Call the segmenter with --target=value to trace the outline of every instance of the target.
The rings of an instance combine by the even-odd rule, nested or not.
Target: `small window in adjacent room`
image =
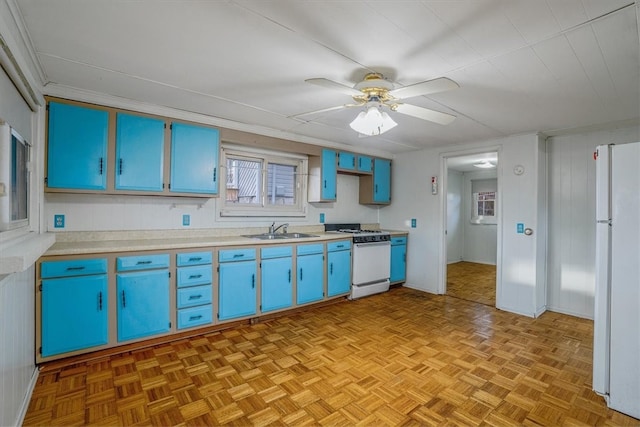
[[[482,178],[471,180],[471,217],[470,222],[473,224],[497,224],[497,178]]]
[[[5,172],[0,174],[0,230],[14,229],[28,225],[29,199],[29,163],[30,149],[29,145],[16,131],[5,124],[0,127],[0,151],[4,154],[0,157],[8,158],[8,163]],[[2,170],[6,167],[3,163]]]
[[[307,166],[307,157],[294,154],[274,152],[227,145],[222,148],[222,163],[226,170],[226,184],[222,190],[225,194],[223,198],[224,204],[220,212],[220,216],[304,216],[306,209],[306,188],[305,181]]]

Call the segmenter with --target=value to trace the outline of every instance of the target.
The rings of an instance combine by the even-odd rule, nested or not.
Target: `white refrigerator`
[[[593,390],[605,397],[608,407],[636,418],[640,418],[640,143],[598,146],[596,153],[596,277],[594,327]]]

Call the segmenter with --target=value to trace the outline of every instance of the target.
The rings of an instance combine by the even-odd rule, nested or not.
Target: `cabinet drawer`
[[[206,266],[182,267],[177,269],[177,287],[186,287],[205,284],[212,284],[212,269],[211,265],[204,265]]]
[[[208,305],[178,310],[177,329],[183,329],[206,324],[212,323],[212,305],[208,303]]]
[[[107,273],[107,260],[103,258],[99,259],[66,260],[62,261],[49,261],[41,263],[41,278],[63,277],[89,275]]]
[[[194,252],[192,253],[183,253],[177,254],[177,267],[195,265],[212,264],[212,252]]]
[[[327,243],[327,251],[330,252],[338,251],[342,250],[346,250],[351,248],[351,241],[340,241],[336,242],[331,242]]]
[[[324,244],[320,243],[321,244],[317,244],[301,245],[297,246],[297,255],[305,255],[322,253]]]
[[[158,255],[135,256],[127,257],[117,257],[116,264],[117,271],[127,271],[151,269],[164,268],[169,268],[169,254],[160,254]]]
[[[261,248],[261,259],[277,258],[284,257],[288,257],[292,256],[292,246],[276,246],[278,247]]]
[[[401,236],[403,237],[392,237],[391,240],[391,244],[394,245],[406,245],[407,241],[407,237],[405,236]]]
[[[242,249],[224,250],[219,251],[219,262],[241,261],[248,260],[252,260],[256,259],[256,250],[252,248],[246,248]]]
[[[207,285],[203,286],[197,286],[195,287],[178,289],[177,294],[177,307],[178,309],[195,306],[206,304],[210,304],[212,301],[212,285]]]

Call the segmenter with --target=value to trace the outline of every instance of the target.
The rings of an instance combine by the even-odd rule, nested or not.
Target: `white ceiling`
[[[361,151],[371,148],[392,153],[489,139],[514,134],[556,131],[636,120],[640,117],[640,78],[639,3],[631,0],[497,0],[415,1],[174,0],[11,0],[18,4],[18,20],[23,22],[47,89],[62,85],[193,112],[268,129],[281,136],[301,140],[313,139],[348,144]],[[379,72],[399,87],[442,76],[455,80],[461,87],[457,90],[412,98],[408,102],[458,116],[451,125],[443,126],[391,112],[398,126],[380,137],[360,138],[347,126],[359,111],[352,108],[294,119],[289,116],[351,102],[349,96],[304,82],[306,78],[323,77],[352,86],[371,71]]]

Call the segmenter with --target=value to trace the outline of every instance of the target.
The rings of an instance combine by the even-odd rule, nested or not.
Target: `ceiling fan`
[[[363,135],[378,135],[388,130],[396,125],[384,110],[387,109],[396,112],[443,125],[451,123],[456,117],[452,115],[402,102],[406,98],[446,91],[458,88],[458,83],[443,77],[421,82],[407,86],[397,88],[379,73],[372,72],[367,74],[362,81],[352,87],[324,78],[315,78],[304,80],[307,82],[350,95],[355,102],[295,115],[296,117],[320,113],[344,108],[365,107],[366,111],[359,114],[350,126]],[[358,129],[353,124],[360,120],[363,124],[369,114],[373,114],[380,125],[374,126],[371,131]],[[385,130],[380,126],[386,126]]]

